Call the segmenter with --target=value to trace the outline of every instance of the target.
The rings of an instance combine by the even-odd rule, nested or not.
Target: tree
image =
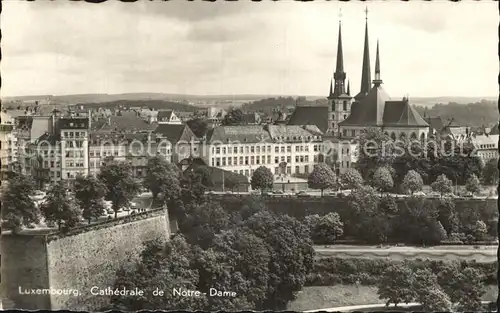
[[[41,207],[42,214],[47,222],[56,222],[60,231],[61,227],[64,223],[65,230],[76,226],[80,219],[81,215],[81,211],[72,195],[70,195],[66,188],[64,181],[60,181],[53,184],[49,189],[45,200]]]
[[[294,299],[297,291],[301,290],[312,268],[314,260],[314,252],[308,228],[303,224],[290,216],[277,216],[268,211],[256,213],[243,223],[243,229],[248,229],[256,236],[262,239],[267,246],[270,254],[268,287],[266,294],[266,298],[263,304],[263,308],[274,310],[284,310],[288,302]]]
[[[34,223],[38,223],[39,221],[40,212],[38,208],[30,197],[30,196],[34,191],[34,182],[30,177],[22,175],[16,175],[11,178],[8,181],[7,187],[2,196],[2,207],[1,211],[2,215],[2,220],[5,221],[5,227],[12,230],[15,233],[19,232],[23,226],[28,226]]]
[[[231,226],[229,214],[223,209],[219,203],[213,202],[206,202],[202,204],[192,204],[186,206],[187,215],[184,219],[180,221],[179,226],[181,231],[185,236],[188,243],[199,245],[200,247],[205,249],[209,247],[215,235],[219,234],[222,231],[227,229]]]
[[[321,189],[321,196],[323,196],[324,189],[333,188],[336,183],[336,178],[335,174],[331,168],[327,164],[323,163],[319,163],[314,166],[313,170],[308,178],[308,187],[314,189]]]
[[[363,184],[363,179],[360,173],[356,169],[352,168],[349,168],[341,175],[340,180],[343,188],[352,189],[354,189]]]
[[[451,193],[452,191],[452,182],[445,176],[447,175],[441,174],[436,180],[436,181],[431,184],[431,187],[433,191],[440,193],[441,197],[445,194],[447,193]]]
[[[343,224],[338,213],[331,212],[326,215],[320,217],[315,215],[305,219],[309,225],[311,234],[312,241],[318,244],[334,243],[338,237],[342,236],[343,232]]]
[[[481,280],[481,276],[479,271],[471,267],[467,267],[458,274],[456,286],[457,286],[456,292],[457,300],[463,311],[482,311],[482,306],[481,299],[485,292],[483,287],[484,285]]]
[[[357,168],[366,181],[370,181],[371,180],[375,170],[381,167],[391,167],[396,156],[395,149],[395,143],[391,140],[390,136],[384,133],[379,128],[372,128],[364,131],[359,138],[359,153],[357,163]]]
[[[272,189],[273,187],[274,180],[274,176],[271,171],[267,167],[261,166],[255,170],[252,176],[251,181],[251,185],[252,189],[256,190],[260,189],[262,193],[267,189]]]
[[[268,287],[270,254],[264,241],[247,230],[243,231],[233,229],[216,235],[209,249],[200,253],[196,258],[196,264],[200,277],[198,290],[208,293],[210,288],[215,288],[219,290],[232,290],[238,295],[234,298],[228,297],[208,297],[208,307],[209,311],[222,310],[240,310],[263,309],[262,304],[266,297]]]
[[[423,182],[421,175],[417,172],[413,170],[410,170],[405,176],[403,182],[403,188],[410,191],[411,195],[412,194],[417,191],[421,191],[422,190]]]
[[[419,269],[415,271],[415,279],[412,287],[416,295],[415,300],[421,304],[423,311],[436,312],[451,312],[452,304],[448,296],[441,288],[438,283],[437,276],[432,273],[429,269]]]
[[[477,220],[474,226],[473,231],[473,235],[475,239],[475,240],[480,241],[485,240],[488,234],[487,226],[486,225],[483,221],[479,220]]]
[[[224,117],[223,122],[222,120],[222,125],[229,126],[240,125],[244,124],[244,116],[243,112],[239,109],[232,108],[234,109],[230,109]]]
[[[112,208],[115,213],[115,219],[117,214],[120,209],[128,204],[139,191],[140,185],[132,178],[130,165],[124,162],[111,162],[101,167],[98,177],[104,184],[108,191],[106,197],[107,200],[112,201]]]
[[[441,199],[437,204],[438,220],[442,225],[448,234],[450,234],[458,231],[459,222],[457,214],[455,208],[455,202],[451,199]]]
[[[176,236],[165,244],[158,240],[147,242],[138,262],[125,264],[117,272],[114,288],[132,290],[136,288],[144,291],[144,296],[140,297],[122,296],[111,296],[111,303],[114,308],[126,311],[155,310],[162,308],[174,308],[180,310],[200,310],[205,307],[206,297],[185,297],[173,294],[173,290],[196,290],[199,276],[197,270],[192,268],[193,254],[191,246],[187,244],[182,236]],[[164,291],[164,296],[154,296],[153,291],[157,288]]]
[[[412,287],[415,283],[415,276],[413,272],[409,267],[402,263],[397,263],[392,265],[385,270],[377,284],[379,299],[385,299],[388,307],[391,303],[396,306],[401,303],[409,303],[415,300],[416,294]]]
[[[202,138],[205,136],[208,130],[208,124],[206,119],[195,117],[195,118],[188,120],[186,123],[188,126],[193,132],[197,137]]]
[[[498,159],[489,159],[491,160],[487,161],[483,169],[483,174],[484,184],[489,185],[497,185],[499,180],[499,178]]]
[[[466,186],[465,186],[467,191],[471,192],[472,195],[479,192],[481,188],[480,187],[480,182],[477,176],[473,174],[468,178],[466,182]]]
[[[82,214],[83,218],[87,219],[89,224],[90,224],[92,218],[96,219],[102,215],[105,211],[105,207],[104,205],[103,198],[107,193],[108,191],[104,183],[95,177],[91,175],[85,177],[80,175],[75,178],[75,197],[79,204],[82,210]]]
[[[373,175],[372,183],[373,187],[377,188],[378,190],[382,192],[386,192],[390,190],[393,186],[394,184],[392,177],[391,172],[387,167],[381,167],[377,169]]]
[[[157,156],[148,159],[146,170],[146,176],[144,180],[144,185],[151,190],[153,197],[153,201],[155,204],[159,200],[164,204],[179,197],[181,192],[180,181],[180,170],[174,165],[165,160],[164,158]]]

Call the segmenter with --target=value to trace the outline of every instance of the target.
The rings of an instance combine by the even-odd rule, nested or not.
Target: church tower
[[[330,90],[328,98],[328,129],[327,131],[328,135],[339,135],[339,129],[338,124],[350,115],[352,98],[349,94],[349,86],[347,86],[347,91],[345,82],[346,78],[346,73],[344,72],[343,51],[342,46],[341,23],[339,20],[339,29],[337,53],[336,68],[333,77],[333,81],[330,82]]]
[[[360,92],[354,97],[356,101],[360,101],[362,99],[367,95],[371,88],[371,75],[370,60],[369,51],[368,28],[368,23],[367,19],[368,13],[368,9],[365,10],[366,16],[365,34],[364,43],[363,59],[362,68],[362,72],[361,85]]]

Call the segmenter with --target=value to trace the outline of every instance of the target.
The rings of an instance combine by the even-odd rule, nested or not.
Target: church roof
[[[316,125],[319,129],[323,133],[327,131],[328,127],[328,106],[298,106],[293,113],[290,118],[288,125]]]
[[[423,127],[428,126],[427,122],[422,118],[418,112],[409,104],[408,100],[404,99],[399,101],[393,101],[381,86],[374,86],[362,100],[353,104],[351,108],[351,113],[346,120],[340,122],[340,126],[388,126],[399,127],[412,126]]]

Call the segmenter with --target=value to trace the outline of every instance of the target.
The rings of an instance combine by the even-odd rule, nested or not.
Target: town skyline
[[[365,17],[365,3],[214,3],[104,3],[97,6],[85,3],[45,3],[9,2],[4,7],[5,17],[2,21],[3,37],[2,97],[41,95],[151,93],[202,95],[233,95],[249,94],[326,96],[335,66],[339,19],[341,17],[345,68],[353,94],[359,90],[361,72]],[[371,66],[373,74],[376,42],[380,41],[381,76],[390,96],[397,97],[408,94],[420,97],[490,97],[497,91],[498,64],[496,60],[497,17],[485,2],[463,3],[406,3],[386,5],[382,3],[368,3],[368,16]],[[117,21],[110,27],[109,20]],[[158,42],[176,42],[171,45]],[[49,21],[42,24],[40,18]]]

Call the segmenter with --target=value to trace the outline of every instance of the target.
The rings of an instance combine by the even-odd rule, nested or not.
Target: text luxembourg
[[[144,296],[144,291],[137,288],[130,290],[124,288],[120,289],[116,288],[117,289],[111,289],[113,288],[109,287],[102,289],[96,286],[95,286],[90,289],[92,295],[111,296],[109,295],[120,296]]]

